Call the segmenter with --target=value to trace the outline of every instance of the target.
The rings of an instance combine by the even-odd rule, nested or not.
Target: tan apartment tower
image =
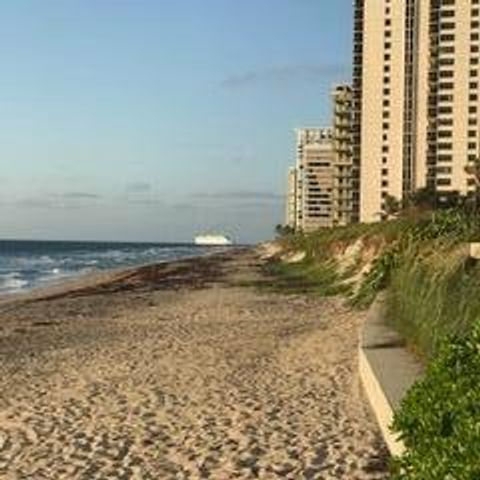
[[[439,193],[456,191],[464,195],[474,190],[474,182],[465,171],[465,166],[479,158],[479,87],[480,29],[479,0],[430,0],[429,11],[424,13],[423,22],[429,22],[430,46],[430,59],[428,77],[428,121],[427,125],[428,147],[426,154],[428,184],[435,187]]]
[[[305,232],[310,232],[322,227],[331,227],[333,223],[333,210],[334,168],[335,156],[333,140],[333,130],[329,128],[304,128],[296,130],[297,140],[297,157],[296,174],[297,178],[296,189],[296,228]]]
[[[354,189],[352,159],[352,90],[350,85],[342,84],[334,87],[332,92],[333,104],[333,128],[305,128],[296,130],[296,167],[288,169],[288,187],[285,224],[297,230],[311,231],[321,227],[329,227],[349,224],[356,220],[354,205]]]
[[[479,35],[478,0],[355,0],[353,76],[353,181],[359,188],[359,202],[354,201],[360,221],[371,222],[381,220],[385,198],[389,195],[402,199],[421,187],[429,186],[443,193],[458,191],[463,194],[468,193],[470,180],[464,170],[467,163],[478,156],[478,65]]]
[[[290,167],[288,171],[287,195],[286,202],[286,212],[285,225],[289,227],[294,230],[297,228],[297,167]]]

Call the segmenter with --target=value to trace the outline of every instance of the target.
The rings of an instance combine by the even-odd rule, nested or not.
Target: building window
[[[438,100],[441,102],[453,102],[454,98],[453,95],[449,94],[438,95]]]
[[[444,130],[438,132],[438,137],[441,138],[448,138],[452,137],[452,131]]]
[[[445,22],[447,23],[442,23],[440,24],[440,28],[443,30],[454,30],[455,28],[455,23],[451,22]]]
[[[447,53],[454,54],[455,52],[455,47],[454,45],[451,45],[447,46],[443,46],[439,48],[439,52],[449,54]]]
[[[443,70],[439,72],[439,77],[444,78],[451,78],[455,75],[454,74],[452,70]]]
[[[455,59],[453,58],[442,58],[438,60],[438,65],[443,66],[450,66],[455,64]]]
[[[445,18],[454,17],[455,15],[455,11],[453,10],[443,10],[442,12],[441,10],[440,16]]]
[[[441,150],[452,150],[452,143],[438,143],[438,149]]]
[[[451,184],[451,179],[441,178],[439,179],[437,179],[437,185],[440,186],[450,186]]]
[[[442,106],[438,108],[438,113],[443,114],[451,114],[453,111],[452,107],[448,106]]]
[[[439,83],[439,89],[442,90],[450,90],[454,89],[454,83],[452,82],[442,82],[444,83]]]
[[[455,39],[455,35],[451,34],[443,34],[441,35],[440,36],[440,41],[444,42],[451,41],[453,42]]]

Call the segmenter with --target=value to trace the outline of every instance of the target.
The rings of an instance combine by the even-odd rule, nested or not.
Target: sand
[[[361,388],[357,366],[357,344],[362,315],[348,310],[339,299],[323,299],[310,296],[272,294],[244,283],[262,278],[259,258],[250,251],[133,270],[100,283],[3,302],[0,306],[0,479],[251,479],[388,479],[386,450]]]

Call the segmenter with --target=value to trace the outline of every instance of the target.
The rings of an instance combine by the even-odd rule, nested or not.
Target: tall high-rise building
[[[308,232],[318,228],[349,224],[356,220],[353,200],[354,184],[352,178],[352,90],[350,85],[336,85],[332,91],[333,105],[333,126],[329,128],[305,128],[296,130],[296,167],[289,169],[286,214],[286,224],[294,229]]]
[[[370,222],[382,219],[383,204],[386,197],[391,196],[401,199],[418,189],[427,186],[434,188],[440,193],[455,192],[466,194],[472,189],[471,180],[465,172],[465,166],[479,156],[478,110],[479,106],[479,0],[355,0],[353,75],[353,96],[352,155],[354,183],[359,182],[359,201],[354,197],[354,208],[358,209],[360,221]]]
[[[296,171],[297,183],[296,194],[296,228],[303,231],[308,232],[324,227],[329,227],[333,225],[333,210],[334,170],[335,154],[333,140],[333,132],[331,128],[304,128],[297,130],[297,160]]]
[[[479,0],[430,0],[429,20],[431,41],[430,48],[428,111],[428,149],[426,154],[427,164],[427,184],[436,186],[439,192],[457,191],[464,195],[473,189],[473,181],[465,171],[465,166],[479,157],[479,63],[480,29]]]

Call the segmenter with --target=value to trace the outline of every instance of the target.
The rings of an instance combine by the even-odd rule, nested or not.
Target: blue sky
[[[349,80],[351,51],[351,0],[10,0],[0,4],[0,108],[0,237],[72,239],[188,241],[196,231],[210,228],[229,232],[242,241],[256,241],[271,237],[274,225],[283,219],[283,198],[287,166],[294,161],[294,127],[330,123],[330,89],[333,82]]]

